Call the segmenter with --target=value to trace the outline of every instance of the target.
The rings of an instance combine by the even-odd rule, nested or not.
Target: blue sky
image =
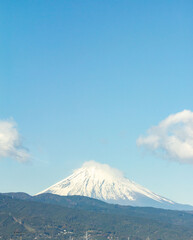
[[[29,0],[11,1],[7,0],[0,2],[0,121],[14,121],[21,136],[23,144],[29,151],[31,158],[29,162],[21,163],[8,156],[0,158],[0,192],[17,191],[23,191],[34,194],[69,175],[73,169],[81,166],[85,161],[92,160],[108,164],[123,171],[126,176],[140,184],[159,194],[179,202],[193,204],[193,193],[189,190],[193,182],[193,165],[165,159],[151,152],[144,151],[135,143],[140,136],[145,135],[147,130],[172,114],[180,113],[185,109],[193,112],[193,54],[193,11],[193,5],[192,1],[84,1],[43,1]]]

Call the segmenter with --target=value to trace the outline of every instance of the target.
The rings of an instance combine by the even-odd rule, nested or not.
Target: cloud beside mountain
[[[156,126],[154,126],[147,130],[146,136],[140,136],[137,140],[137,145],[145,148],[158,155],[178,162],[185,163],[193,164],[193,113],[189,110],[186,110],[170,115]]]
[[[12,120],[8,120],[6,121],[0,121],[0,158],[11,158],[19,162],[26,162],[30,157],[28,150],[25,148],[24,147],[21,140],[21,137],[17,129],[16,123]]]

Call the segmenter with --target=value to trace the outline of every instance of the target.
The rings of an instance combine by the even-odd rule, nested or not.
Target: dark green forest
[[[155,240],[189,240],[193,239],[193,214],[189,212],[166,210],[153,208],[135,207],[108,204],[98,200],[86,197],[76,196],[71,196],[63,197],[51,194],[44,194],[33,197],[24,193],[10,193],[8,194],[0,194],[0,239],[6,240],[9,239],[70,239],[85,239],[86,231],[90,240],[116,239],[144,240],[148,239]]]

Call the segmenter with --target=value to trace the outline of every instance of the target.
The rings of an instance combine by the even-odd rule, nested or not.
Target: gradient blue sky
[[[93,160],[110,165],[123,171],[127,177],[157,193],[178,202],[193,204],[193,192],[191,188],[193,181],[193,165],[188,165],[162,159],[150,154],[144,153],[137,147],[136,142],[139,136],[145,134],[146,130],[152,126],[156,125],[170,114],[180,112],[186,109],[193,111],[193,1],[155,1],[151,0],[143,1],[81,1],[21,0],[17,1],[2,0],[0,6],[0,120],[14,119],[23,138],[23,144],[28,148],[32,158],[30,163],[22,164],[8,158],[0,159],[0,192],[17,191],[23,191],[34,194],[62,179],[70,174],[72,170],[81,166],[84,161]]]

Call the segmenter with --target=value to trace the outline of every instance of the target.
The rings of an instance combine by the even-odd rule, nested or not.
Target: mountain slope
[[[125,205],[140,206],[147,206],[163,208],[172,209],[193,209],[193,207],[188,207],[183,205],[177,204],[174,202],[158,195],[141,186],[130,180],[126,178],[117,170],[112,168],[107,165],[94,162],[95,161],[91,161],[84,164],[81,168],[76,170],[73,174],[43,191],[38,194],[46,193],[50,193],[60,195],[62,196],[75,195],[85,196],[105,201],[109,203],[113,203]]]
[[[70,235],[76,239],[84,239],[85,231],[87,231],[91,238],[89,239],[115,239],[119,236],[119,239],[128,239],[128,237],[132,240],[143,240],[149,237],[153,240],[169,240],[173,239],[180,240],[191,240],[193,235],[192,224],[193,226],[193,215],[189,213],[168,210],[149,208],[143,208],[119,206],[103,203],[93,199],[89,199],[85,197],[72,196],[66,197],[60,197],[60,199],[65,199],[75,205],[82,201],[81,208],[77,207],[71,208],[49,204],[25,200],[13,199],[14,195],[13,192],[11,197],[0,194],[0,236],[2,240],[13,239],[20,239],[21,233],[24,240],[25,239],[69,239]],[[88,204],[92,205],[92,202],[99,207],[96,211],[93,208],[92,211],[84,210],[88,208]],[[37,196],[45,198],[50,197],[57,200],[58,196],[54,196],[45,194]],[[103,208],[103,213],[98,209]],[[16,198],[21,194],[15,194]],[[119,211],[123,209],[126,211]]]

